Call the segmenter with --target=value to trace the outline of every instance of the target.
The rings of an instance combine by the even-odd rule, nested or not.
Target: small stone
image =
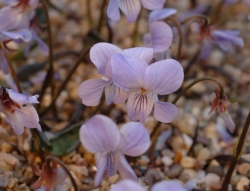
[[[206,161],[210,158],[211,154],[209,149],[204,147],[204,148],[201,149],[198,154],[197,159],[202,161]]]
[[[148,165],[149,162],[150,164],[150,160],[146,155],[142,155],[140,158],[140,159],[137,160],[138,164],[144,166]]]
[[[8,177],[1,174],[0,177],[0,188],[6,188],[8,186],[9,178]]]
[[[173,162],[173,160],[167,156],[163,156],[161,162],[162,160],[162,163],[166,166],[170,166]]]
[[[206,177],[206,189],[211,190],[211,187],[219,187],[220,183],[220,177],[216,174],[212,173],[208,173]]]
[[[173,164],[167,172],[166,175],[170,178],[172,179],[178,177],[181,172],[183,168],[182,169],[181,165],[177,164]]]
[[[161,153],[163,156],[167,156],[172,159],[173,157],[174,159],[175,153],[168,149],[163,149],[161,152]]]
[[[191,179],[193,179],[196,175],[196,171],[193,169],[184,169],[180,175],[178,179],[181,181],[185,183]]]
[[[119,175],[117,174],[113,175],[115,176],[109,177],[109,182],[112,184],[116,183],[118,181],[119,177]]]
[[[162,160],[161,157],[157,157],[155,161],[155,165],[158,166],[160,166],[162,164]]]
[[[175,138],[174,136],[171,142],[171,145],[173,149],[174,152],[176,152],[181,149],[184,148],[185,144],[184,146],[184,142],[181,136],[176,136]]]
[[[207,173],[212,173],[216,174],[221,177],[225,174],[224,173],[223,170],[221,166],[209,166],[207,170]]]
[[[13,167],[17,167],[19,164],[19,162],[17,158],[10,154],[6,153],[0,152],[0,161],[2,160],[4,162],[12,166]]]
[[[182,158],[180,163],[182,167],[186,169],[187,168],[193,168],[195,165],[196,160],[194,158],[190,157],[184,157]]]
[[[248,188],[248,186],[250,182],[248,178],[246,177],[244,177],[237,183],[236,188],[237,190],[241,190],[242,191],[247,190],[244,188]]]
[[[238,168],[238,172],[242,175],[247,175],[250,169],[250,164],[246,163],[243,163],[239,165]]]
[[[230,181],[231,184],[235,186],[238,182],[240,182],[241,179],[245,177],[246,176],[240,175],[236,175],[232,177]]]

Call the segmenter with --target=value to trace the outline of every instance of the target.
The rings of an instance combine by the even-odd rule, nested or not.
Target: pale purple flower
[[[240,1],[238,0],[225,0],[225,3],[230,5],[236,3]],[[243,0],[243,2],[249,6],[250,6],[250,0]]]
[[[151,191],[187,191],[179,182],[171,180],[167,180],[169,181],[165,181],[159,182],[157,183],[152,186]],[[110,191],[126,191],[130,190],[141,191],[147,191],[147,190],[137,183],[133,181],[129,180],[123,180],[112,186]]]
[[[125,89],[130,90],[128,98],[127,106],[128,116],[130,120],[144,122],[148,116],[151,112],[154,105],[154,115],[157,120],[166,123],[172,122],[173,118],[177,115],[177,107],[171,103],[158,101],[158,94],[161,95],[169,94],[179,89],[183,81],[184,74],[183,69],[179,62],[172,59],[168,59],[156,62],[150,65],[145,61],[132,58],[119,54],[116,54],[112,56],[111,62],[113,74],[113,80],[116,85],[120,87]]]
[[[120,18],[120,12],[119,8],[124,13],[127,18],[129,22],[133,22],[136,20],[141,9],[141,5],[145,8],[151,10],[158,10],[163,8],[163,4],[164,5],[166,0],[110,0],[109,4],[108,5],[107,14],[109,18],[115,21],[118,21]]]
[[[147,47],[152,47],[155,54],[156,53],[163,52],[167,50],[170,46],[172,44],[173,34],[172,30],[169,25],[168,26],[165,22],[159,21],[168,17],[175,14],[177,11],[176,9],[168,8],[164,9],[151,12],[149,16],[149,23],[150,33],[145,34],[144,37],[144,42]]]
[[[24,0],[3,0],[2,3],[7,4],[9,5],[4,7],[0,10],[0,31],[18,30],[25,29],[29,29],[31,19],[33,18],[35,13],[34,11],[37,7],[40,1],[36,0],[28,0],[30,1]]]
[[[243,47],[244,46],[244,42],[242,38],[238,36],[240,32],[241,31],[235,30],[217,30],[210,27],[204,26],[206,27],[201,27],[201,35],[203,42],[202,41],[201,54],[201,58],[204,59],[209,56],[212,48],[212,44],[216,44],[224,51],[229,51],[233,49],[233,45],[235,45],[239,47]]]
[[[91,153],[95,153],[95,157],[96,161],[97,171],[94,182],[97,187],[102,181],[104,172],[107,172],[108,176],[113,176],[118,171],[123,179],[127,179],[138,180],[134,172],[131,167],[126,160],[124,155],[134,156],[138,156],[144,153],[148,149],[150,141],[149,135],[145,127],[140,123],[134,122],[130,122],[122,126],[120,130],[119,130],[114,122],[109,118],[105,116],[101,115],[95,115],[83,125],[80,130],[80,140],[84,147]]]
[[[31,128],[36,128],[40,131],[42,131],[41,127],[39,123],[39,118],[37,113],[35,109],[31,104],[35,103],[39,103],[37,99],[39,95],[28,97],[22,94],[12,91],[14,90],[3,88],[5,87],[0,87],[0,110],[7,118],[15,133],[18,134],[22,134],[24,131],[24,127]]]
[[[93,79],[85,81],[80,85],[78,92],[79,97],[82,99],[82,103],[88,106],[96,106],[99,102],[104,88],[105,92],[106,102],[108,105],[112,103],[119,104],[125,102],[128,96],[128,92],[125,90],[117,86],[113,83],[112,76],[112,70],[110,64],[111,58],[113,54],[118,53],[126,55],[132,58],[142,59],[148,63],[150,62],[153,56],[153,50],[150,48],[141,47],[122,50],[114,45],[107,43],[98,43],[91,48],[90,53],[90,58],[94,64],[97,68],[98,73],[104,77],[101,79]]]

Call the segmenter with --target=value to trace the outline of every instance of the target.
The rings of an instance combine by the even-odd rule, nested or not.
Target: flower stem
[[[22,93],[22,89],[19,81],[17,77],[17,75],[11,61],[4,45],[2,41],[0,41],[0,45],[3,52],[5,56],[7,61],[13,77],[17,87],[19,93]]]
[[[100,33],[102,25],[103,18],[105,18],[104,15],[104,11],[106,4],[106,0],[103,0],[102,7],[101,5],[101,10],[100,14],[99,21],[97,29],[98,32]]]
[[[220,90],[220,95],[223,95],[224,94],[224,90],[221,84],[216,80],[212,78],[206,77],[202,78],[200,78],[194,81],[182,90],[175,98],[172,102],[174,104],[178,103],[177,102],[180,98],[182,96],[193,86],[199,82],[204,81],[212,81],[214,82],[219,86]],[[150,135],[151,138],[154,137],[154,136],[161,124],[162,123],[158,121],[158,123],[156,125],[153,129],[152,133]]]
[[[52,82],[53,85],[53,77],[54,73],[53,62],[53,50],[52,46],[53,46],[52,36],[50,20],[48,10],[48,8],[45,0],[41,0],[45,14],[46,18],[47,26],[47,30],[49,42],[49,68],[43,84],[39,99],[41,101],[47,88]]]
[[[86,49],[81,55],[76,62],[73,67],[70,71],[68,75],[62,84],[59,89],[54,96],[52,101],[51,103],[45,110],[41,112],[40,117],[41,117],[49,111],[54,105],[61,92],[65,89],[66,86],[69,81],[84,58],[88,55],[91,48],[92,47],[90,47]]]
[[[64,170],[68,175],[72,183],[73,187],[75,191],[78,191],[78,187],[72,175],[66,166],[59,158],[52,156],[48,156],[46,159],[46,161],[49,167],[50,165],[48,164],[52,161],[53,161],[59,164]]]
[[[176,104],[176,103],[180,98],[182,96],[193,86],[199,82],[204,81],[212,81],[214,82],[219,86],[220,90],[220,95],[223,95],[224,94],[224,90],[221,84],[216,80],[212,78],[208,77],[203,77],[205,78],[200,78],[196,80],[191,83],[180,92],[175,98],[172,103],[175,104]]]
[[[237,163],[237,161],[240,157],[242,149],[243,149],[245,138],[247,134],[250,123],[250,113],[249,111],[247,118],[247,119],[243,128],[243,130],[239,139],[238,145],[236,146],[236,150],[234,158],[228,170],[223,183],[222,186],[221,191],[227,191],[228,189],[228,185],[231,179],[231,177]]]
[[[196,14],[198,15],[194,15],[192,16],[187,18],[180,23],[183,24],[184,24],[190,21],[190,20],[197,19],[203,19],[204,21],[204,26],[208,26],[210,22],[210,20],[207,16],[200,14]]]
[[[133,35],[132,47],[135,47],[136,45],[137,40],[138,36],[138,33],[139,23],[142,12],[143,9],[142,8],[139,14],[137,19],[136,20],[134,28]]]
[[[168,17],[165,21],[168,21],[169,20],[174,22],[177,27],[179,35],[179,40],[178,49],[176,57],[177,62],[178,61],[180,61],[182,54],[182,49],[183,39],[183,35],[180,23],[179,22],[176,18],[171,16],[172,17]]]

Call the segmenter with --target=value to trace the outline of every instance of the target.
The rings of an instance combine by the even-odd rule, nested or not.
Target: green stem
[[[235,168],[236,164],[237,164],[237,160],[240,158],[241,152],[243,148],[245,139],[249,128],[250,122],[250,113],[249,111],[243,130],[239,139],[238,146],[237,144],[235,155],[233,160],[228,170],[223,183],[222,186],[221,191],[226,191],[228,190],[228,186],[231,179],[231,177]]]
[[[169,17],[165,20],[167,21],[169,20],[174,22],[177,27],[179,35],[179,41],[177,53],[176,58],[177,61],[180,61],[182,55],[182,51],[183,37],[182,29],[180,24],[178,20],[174,17]]]
[[[99,21],[97,29],[98,32],[100,33],[102,25],[103,18],[106,18],[102,15],[104,15],[104,11],[106,4],[106,0],[103,0],[102,7],[101,5],[101,10],[100,14]]]
[[[46,159],[47,165],[50,166],[50,162],[53,161],[59,164],[64,170],[68,175],[70,179],[72,184],[75,191],[78,191],[79,190],[74,178],[73,177],[72,175],[66,166],[59,158],[52,156],[48,156]]]
[[[208,26],[210,22],[210,20],[207,16],[199,14],[195,15],[192,16],[187,18],[180,23],[183,24],[184,24],[190,21],[190,20],[197,19],[203,19],[204,21],[204,26]]]
[[[7,61],[13,77],[17,87],[19,93],[22,93],[22,89],[19,81],[17,77],[17,75],[11,61],[4,45],[2,41],[0,41],[0,45],[3,52]]]
[[[52,36],[50,20],[48,10],[48,8],[45,0],[41,0],[43,7],[45,13],[47,26],[47,30],[49,42],[49,69],[45,78],[45,83],[44,81],[43,86],[40,95],[39,100],[41,101],[47,88],[50,84],[53,84],[53,77],[54,73],[53,62],[53,50],[52,46],[53,46]]]
[[[56,101],[60,94],[65,88],[67,84],[78,67],[81,63],[84,58],[88,55],[91,48],[90,46],[88,49],[83,52],[76,62],[73,67],[70,71],[68,75],[62,84],[57,92],[53,98],[53,99],[51,103],[45,110],[41,112],[40,117],[41,117],[45,114],[55,105]]]

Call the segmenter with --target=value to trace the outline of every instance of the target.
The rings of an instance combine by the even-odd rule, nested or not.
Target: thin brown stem
[[[105,17],[104,16],[104,12],[106,5],[106,0],[103,0],[102,7],[101,5],[101,10],[100,14],[99,21],[97,29],[98,32],[100,33],[102,25],[103,18],[107,18]]]
[[[1,50],[2,50],[5,56],[7,61],[13,77],[17,87],[19,93],[22,93],[22,91],[20,83],[17,77],[17,75],[11,61],[4,45],[2,41],[0,41]]]
[[[216,80],[212,78],[208,77],[203,77],[205,78],[200,78],[196,80],[191,83],[180,92],[175,98],[172,103],[175,104],[176,104],[176,103],[180,98],[182,96],[193,86],[198,83],[202,81],[212,81],[214,82],[219,86],[220,90],[220,94],[223,95],[224,95],[224,90],[222,85]]]
[[[187,18],[180,23],[183,24],[184,24],[194,19],[203,19],[204,21],[204,26],[208,26],[210,22],[210,20],[207,16],[200,14],[196,14],[198,15],[194,15],[192,16]]]
[[[73,67],[70,71],[68,75],[60,87],[56,94],[55,94],[51,103],[45,110],[41,112],[40,117],[41,117],[45,114],[54,106],[56,101],[60,94],[65,88],[67,84],[78,67],[81,63],[84,58],[88,55],[91,48],[90,46],[88,49],[83,52],[76,62]]]
[[[50,20],[48,10],[48,8],[45,0],[41,0],[43,7],[45,13],[47,26],[47,30],[49,42],[49,68],[47,74],[45,78],[45,82],[43,84],[39,99],[41,101],[43,97],[46,90],[50,84],[53,84],[53,77],[54,73],[53,62],[53,47],[52,49],[53,44],[51,28]]]
[[[135,23],[134,31],[133,34],[132,47],[135,47],[137,42],[138,35],[138,31],[140,19],[142,12],[143,9],[142,8]]]
[[[183,39],[183,35],[181,26],[179,22],[176,18],[171,16],[172,17],[169,17],[165,20],[167,21],[169,20],[174,22],[177,27],[179,35],[179,41],[177,53],[176,58],[177,61],[180,61],[182,54],[182,49]]]
[[[68,175],[70,179],[72,184],[75,191],[78,191],[79,190],[74,178],[73,177],[72,175],[66,166],[59,158],[52,156],[48,156],[46,159],[46,161],[48,165],[49,166],[50,166],[50,162],[53,161],[59,164],[64,170]]]
[[[243,130],[239,139],[239,141],[237,145],[236,144],[236,149],[234,155],[235,155],[232,162],[231,163],[226,175],[224,181],[222,185],[221,191],[226,191],[228,190],[228,186],[232,175],[238,160],[240,158],[243,147],[244,146],[245,138],[247,134],[249,128],[250,122],[250,113],[249,111]]]

